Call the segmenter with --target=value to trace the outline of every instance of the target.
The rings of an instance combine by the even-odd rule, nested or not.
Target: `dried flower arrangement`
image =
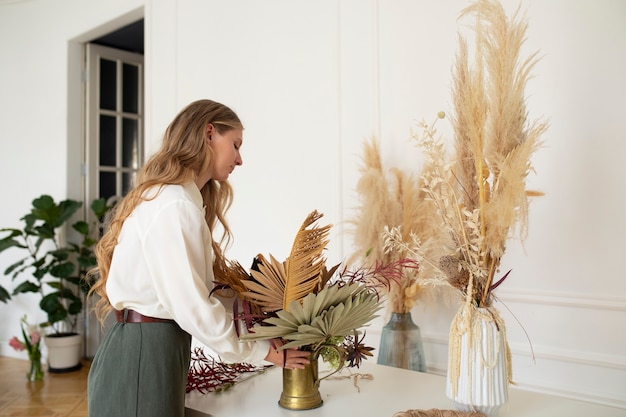
[[[383,234],[386,228],[398,227],[404,241],[408,243],[413,236],[418,236],[424,240],[437,233],[429,219],[433,214],[434,205],[426,199],[419,180],[396,168],[389,169],[390,177],[386,175],[381,158],[378,141],[373,138],[364,143],[360,177],[356,189],[360,197],[360,204],[353,219],[348,222],[353,226],[352,234],[356,250],[347,262],[357,261],[365,264],[374,265],[378,262],[389,263],[407,258],[406,250],[399,248],[386,251],[384,245]],[[421,271],[420,267],[416,261],[411,267],[405,268],[398,284],[391,286],[387,297],[391,313],[408,313],[422,294],[423,289],[420,285],[418,277]]]
[[[540,138],[548,126],[543,120],[529,121],[525,104],[524,90],[532,69],[538,60],[536,51],[523,61],[519,56],[528,23],[516,14],[510,23],[500,3],[492,0],[480,0],[462,11],[461,18],[472,15],[476,17],[476,47],[473,69],[466,39],[460,37],[453,78],[454,115],[452,122],[455,138],[455,160],[450,164],[443,142],[436,137],[435,124],[420,123],[422,133],[414,132],[413,137],[425,153],[432,168],[422,174],[423,190],[437,208],[436,226],[446,232],[440,235],[438,256],[426,255],[427,245],[414,235],[408,245],[397,229],[386,234],[386,250],[404,249],[422,263],[428,263],[443,281],[458,289],[477,307],[489,307],[493,300],[492,291],[507,277],[507,273],[494,283],[509,237],[517,230],[522,242],[527,235],[529,198],[543,194],[526,189],[526,178],[533,169],[529,159],[541,144]],[[437,283],[436,277],[429,283]]]
[[[328,236],[331,226],[318,226],[317,222],[323,215],[313,210],[302,224],[296,236],[289,257],[282,263],[270,255],[270,260],[259,254],[249,274],[236,262],[220,266],[218,276],[220,280],[218,289],[228,288],[235,291],[242,301],[243,312],[235,311],[236,318],[244,321],[250,332],[241,335],[242,340],[283,339],[285,343],[278,349],[297,347],[311,352],[312,358],[320,357],[336,370],[346,366],[359,366],[362,360],[370,356],[372,348],[364,345],[360,330],[374,318],[384,302],[380,296],[381,288],[388,288],[402,275],[404,267],[411,264],[411,260],[403,259],[387,264],[378,263],[371,268],[353,271],[339,270],[339,264],[327,269],[323,253],[328,243]]]
[[[471,58],[467,41],[461,36],[453,74],[454,115],[452,122],[455,138],[455,156],[450,164],[444,144],[436,137],[435,122],[431,126],[421,123],[422,134],[414,133],[414,138],[423,149],[432,168],[422,175],[426,195],[436,205],[438,215],[434,219],[443,232],[439,242],[421,242],[417,235],[407,244],[397,228],[387,232],[385,239],[386,250],[404,249],[422,264],[429,264],[435,273],[428,283],[450,285],[460,291],[466,300],[451,324],[450,335],[448,377],[451,398],[456,399],[459,378],[468,376],[461,374],[461,361],[482,350],[480,320],[491,321],[497,330],[496,351],[504,352],[505,382],[512,382],[511,363],[504,322],[492,305],[495,289],[508,275],[510,271],[495,281],[509,237],[517,233],[522,242],[527,235],[529,199],[542,193],[526,190],[526,178],[533,169],[529,159],[541,144],[541,136],[549,125],[541,120],[529,121],[525,103],[524,91],[532,69],[538,60],[536,52],[522,60],[520,54],[527,27],[527,21],[519,16],[519,9],[509,21],[501,4],[494,0],[478,0],[461,12],[460,18],[475,17],[475,52]],[[462,340],[468,340],[469,350],[462,352]],[[440,249],[438,253],[433,253],[433,247]],[[495,364],[481,364],[493,368]]]

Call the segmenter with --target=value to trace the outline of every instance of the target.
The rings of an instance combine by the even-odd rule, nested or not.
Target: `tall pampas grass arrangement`
[[[386,251],[384,245],[384,233],[386,229],[393,228],[400,230],[400,238],[408,242],[412,236],[424,237],[435,234],[429,219],[434,207],[425,197],[420,179],[397,168],[385,169],[381,160],[379,141],[374,137],[363,142],[363,154],[360,169],[360,177],[356,189],[360,199],[360,203],[356,210],[356,214],[350,221],[355,249],[347,263],[352,263],[357,260],[362,264],[373,266],[377,263],[387,264],[407,259],[407,251],[402,248]],[[406,264],[401,277],[397,284],[390,287],[387,296],[388,308],[394,313],[408,313],[423,294],[423,289],[419,282],[420,268],[418,263],[411,265]]]
[[[543,193],[526,189],[526,179],[533,170],[530,158],[542,144],[541,137],[549,125],[543,120],[529,120],[525,102],[524,90],[538,59],[537,51],[523,60],[520,56],[528,21],[521,18],[518,10],[512,19],[508,19],[500,3],[494,0],[479,0],[461,12],[460,19],[475,17],[475,53],[470,54],[467,40],[459,35],[459,46],[453,71],[453,91],[454,113],[451,118],[454,135],[454,153],[451,159],[442,141],[436,134],[435,125],[419,124],[412,136],[424,151],[431,168],[422,175],[423,186],[422,190],[437,208],[437,215],[431,219],[444,233],[439,241],[441,248],[448,252],[439,252],[437,257],[429,256],[428,244],[415,235],[409,244],[398,230],[391,230],[386,236],[386,250],[391,251],[400,248],[410,254],[422,264],[429,264],[434,272],[433,283],[438,278],[461,291],[469,302],[478,307],[489,307],[493,300],[493,291],[508,274],[496,278],[508,239],[516,235],[523,241],[528,234],[528,211],[531,198]]]
[[[492,305],[494,298],[493,291],[510,273],[499,274],[508,239],[517,235],[522,242],[528,234],[528,212],[531,197],[542,194],[526,189],[526,180],[533,168],[530,159],[542,144],[541,137],[549,126],[544,120],[529,120],[524,92],[532,70],[538,61],[537,51],[524,59],[521,54],[528,24],[518,11],[509,20],[501,4],[495,0],[478,0],[461,12],[460,19],[473,19],[475,36],[473,55],[465,38],[459,34],[459,45],[452,74],[454,111],[451,119],[454,135],[454,157],[449,158],[444,144],[436,134],[435,125],[421,124],[414,137],[433,167],[422,175],[425,193],[437,208],[437,216],[433,218],[443,233],[440,248],[447,249],[434,256],[428,245],[416,237],[408,244],[398,229],[392,229],[386,235],[385,247],[389,250],[401,248],[421,263],[431,265],[434,273],[431,282],[449,285],[459,290],[465,301],[451,323],[450,332],[447,394],[461,410],[478,410],[492,416],[508,398],[508,384],[512,382],[511,362],[504,322]]]

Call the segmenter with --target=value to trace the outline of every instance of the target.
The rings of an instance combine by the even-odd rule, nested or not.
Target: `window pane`
[[[100,155],[99,160],[100,166],[107,166],[116,167],[116,118],[111,116],[100,115],[100,144],[99,149]]]
[[[122,80],[123,84],[122,97],[122,106],[123,112],[127,112],[137,114],[138,112],[138,67],[135,65],[125,64],[123,66]]]
[[[100,185],[99,189],[100,189],[99,197],[107,199],[112,196],[116,195],[116,174],[111,172],[100,172]]]
[[[137,168],[138,154],[138,127],[137,120],[124,118],[122,122],[123,133],[122,140],[122,167]]]
[[[122,196],[125,196],[131,189],[135,181],[136,175],[135,171],[134,173],[123,173],[122,176]]]
[[[116,110],[116,81],[117,77],[116,70],[116,61],[101,59],[100,62],[100,108],[110,110]]]

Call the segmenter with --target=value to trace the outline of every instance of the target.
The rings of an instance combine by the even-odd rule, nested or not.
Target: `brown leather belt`
[[[126,310],[115,310],[117,322],[124,323],[174,323],[174,320],[168,319],[157,318],[153,317],[145,316],[133,310],[128,309]],[[126,315],[126,320],[125,317],[125,313]]]

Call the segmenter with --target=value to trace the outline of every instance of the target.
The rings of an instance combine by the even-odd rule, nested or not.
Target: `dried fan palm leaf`
[[[301,226],[296,236],[289,256],[283,264],[270,255],[270,261],[258,254],[258,271],[252,269],[251,273],[253,280],[247,280],[243,282],[247,290],[242,295],[246,298],[260,305],[266,313],[288,308],[292,301],[299,301],[311,292],[317,291],[322,280],[328,280],[331,273],[335,271],[336,267],[332,268],[330,272],[326,270],[323,251],[328,243],[328,236],[331,226],[318,227],[315,223],[324,215],[313,210],[307,217]]]
[[[242,296],[257,304],[262,307],[263,311],[275,311],[282,308],[286,274],[284,264],[278,261],[271,255],[269,261],[260,254],[256,256],[258,261],[257,265],[258,271],[254,269],[250,271],[251,275],[254,280],[247,280],[242,282],[248,291],[243,292]]]
[[[378,298],[376,294],[368,291],[362,286],[356,283],[351,283],[343,286],[335,285],[323,288],[318,294],[311,293],[304,297],[301,303],[295,300],[291,303],[288,310],[277,311],[277,316],[266,319],[263,324],[257,323],[250,333],[242,336],[242,340],[254,340],[280,338],[291,341],[280,347],[284,348],[309,346],[314,350],[334,337],[349,335],[356,329],[365,325],[376,317],[376,312],[382,307],[382,303]]]

